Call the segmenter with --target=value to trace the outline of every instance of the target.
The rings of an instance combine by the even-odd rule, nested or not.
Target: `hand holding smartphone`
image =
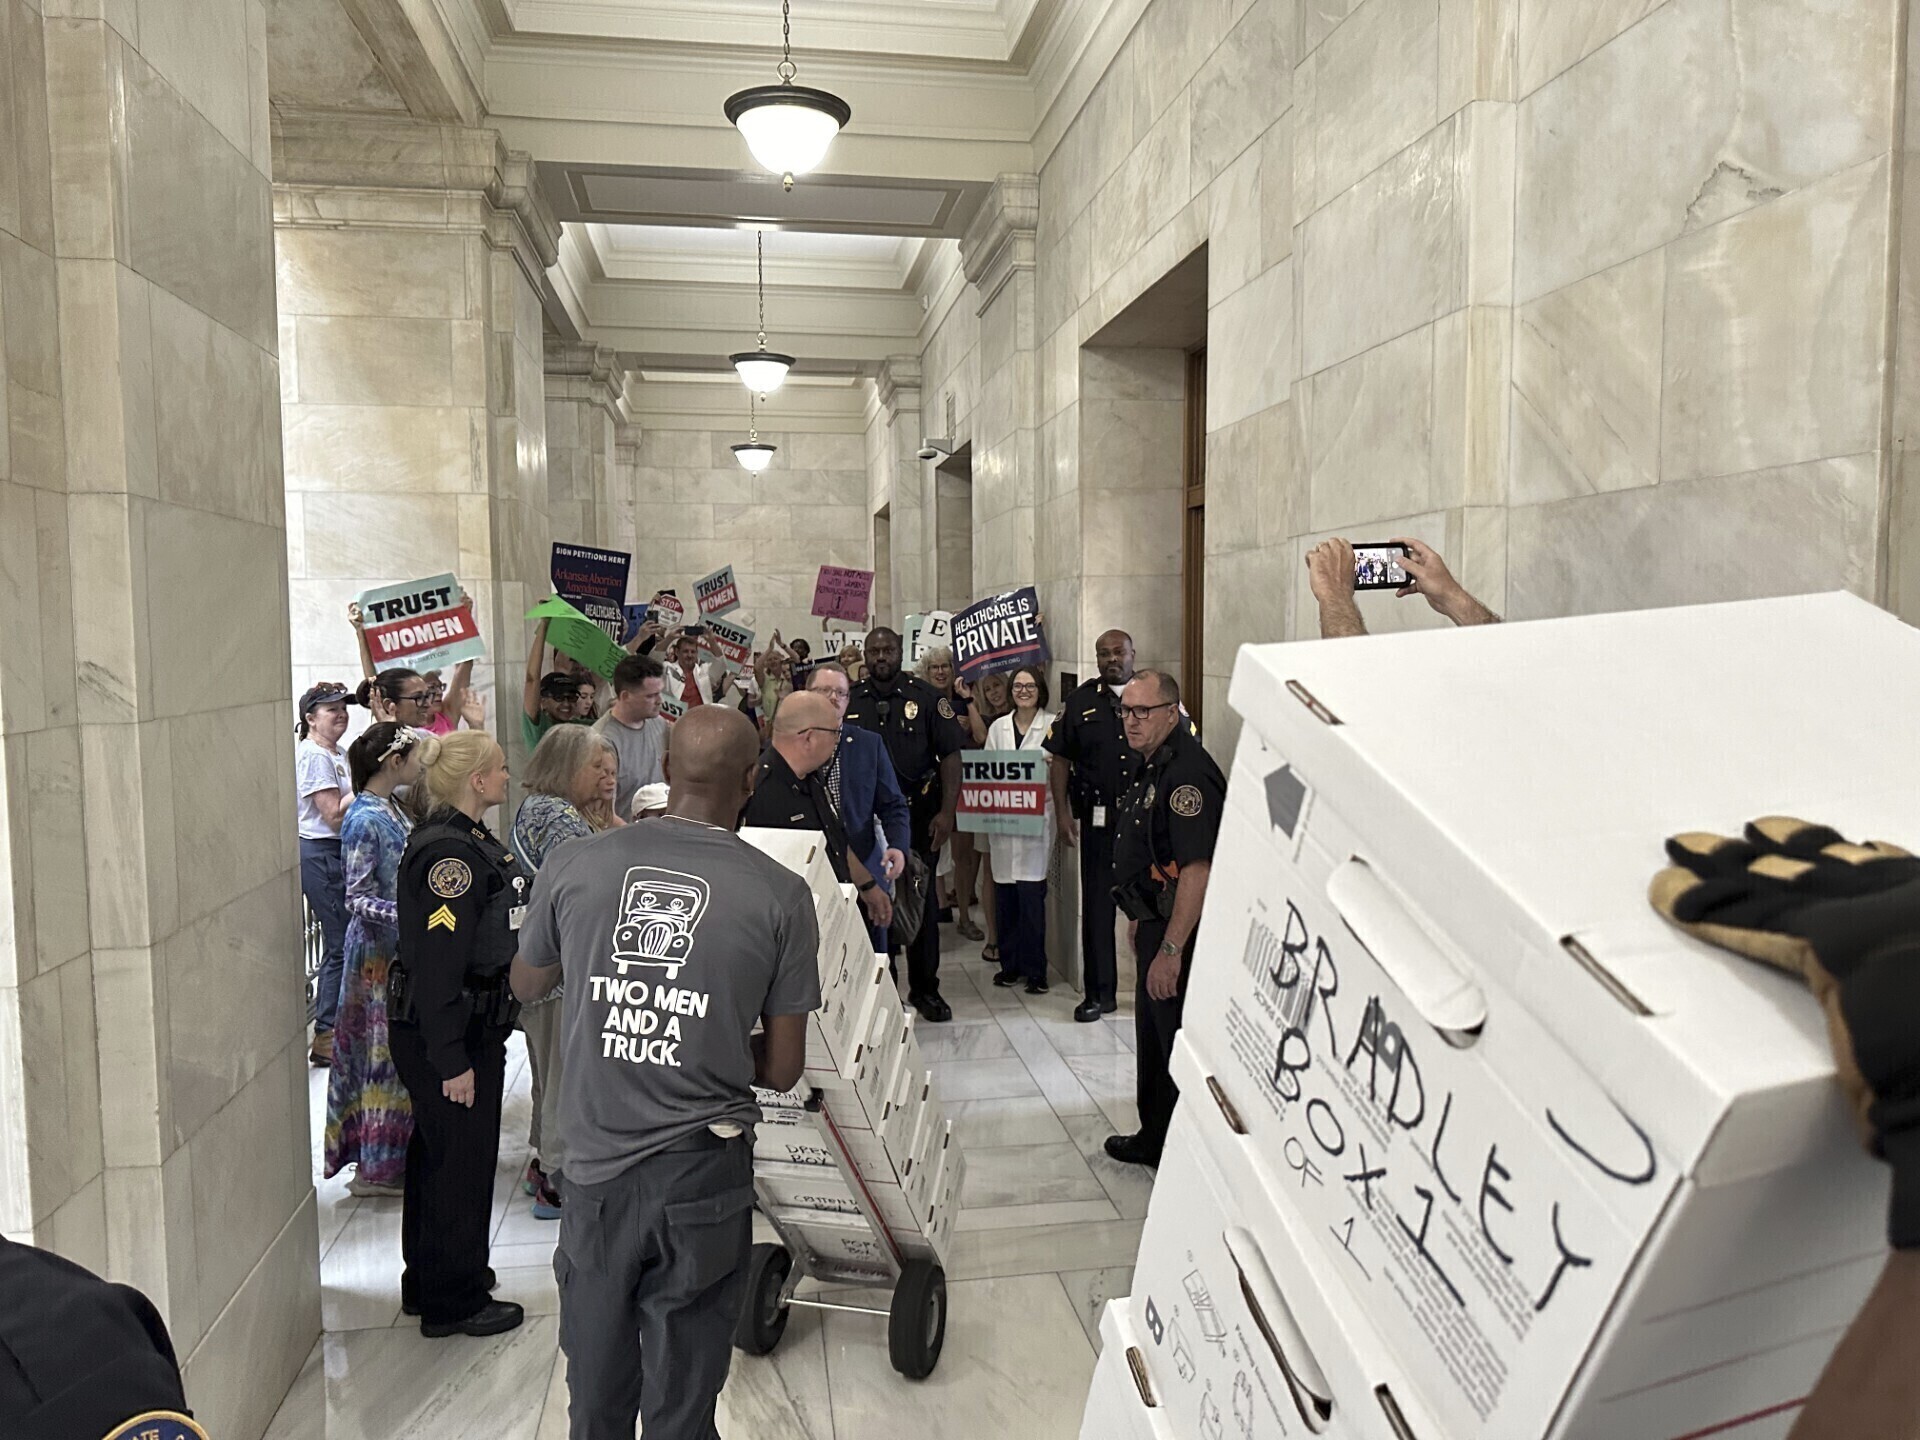
[[[1397,543],[1374,543],[1353,545],[1355,573],[1354,588],[1356,592],[1387,590],[1397,590],[1412,582],[1403,562],[1409,551],[1405,545]]]

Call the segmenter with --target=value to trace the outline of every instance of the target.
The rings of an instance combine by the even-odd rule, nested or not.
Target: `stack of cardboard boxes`
[[[958,1212],[964,1162],[914,1035],[914,1015],[904,1011],[884,954],[875,954],[853,887],[837,883],[817,833],[747,828],[741,837],[803,877],[813,893],[819,931],[822,1004],[809,1021],[805,1074],[792,1092],[756,1091],[765,1116],[755,1138],[755,1176],[781,1227],[799,1234],[817,1254],[885,1280],[888,1268],[853,1187],[842,1178],[829,1137],[835,1134],[857,1168],[859,1182],[904,1256],[931,1254],[943,1264]],[[820,1104],[810,1110],[807,1097],[817,1092]]]
[[[1786,813],[1920,849],[1920,747],[1890,738],[1920,711],[1920,634],[1851,596],[1819,597],[1241,650],[1230,699],[1246,722],[1234,761],[1173,1071],[1182,1096],[1146,1221],[1130,1300],[1115,1302],[1083,1434],[1089,1440],[1337,1435],[1383,1440],[1660,1440],[1724,1434],[1755,1440],[1782,1438],[1884,1261],[1886,1175],[1862,1150],[1840,1095],[1821,1013],[1798,981],[1682,936],[1645,899],[1666,836]]]

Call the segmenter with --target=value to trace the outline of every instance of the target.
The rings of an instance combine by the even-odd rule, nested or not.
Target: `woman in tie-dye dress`
[[[356,1171],[347,1189],[354,1195],[401,1195],[413,1122],[409,1096],[394,1066],[388,1043],[387,974],[397,948],[397,874],[412,824],[394,798],[394,790],[417,781],[427,752],[436,742],[425,733],[384,721],[371,727],[348,750],[357,795],[342,821],[341,838],[349,924],[346,940],[346,981],[336,1027],[327,1105],[324,1175],[331,1177],[352,1164]]]

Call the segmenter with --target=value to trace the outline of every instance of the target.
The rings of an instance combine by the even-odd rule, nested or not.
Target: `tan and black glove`
[[[1830,828],[1787,817],[1768,817],[1747,825],[1743,839],[1696,832],[1670,838],[1665,848],[1674,864],[1653,878],[1649,900],[1662,915],[1700,939],[1802,976],[1824,1009],[1838,1071],[1871,1151],[1887,1161],[1894,1171],[1888,1235],[1895,1248],[1920,1248],[1920,860],[1904,849],[1880,842],[1853,845]]]

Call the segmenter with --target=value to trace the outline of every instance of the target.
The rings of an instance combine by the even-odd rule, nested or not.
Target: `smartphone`
[[[1402,563],[1408,552],[1405,545],[1394,543],[1354,545],[1355,567],[1355,588],[1357,592],[1399,589],[1412,580]]]

